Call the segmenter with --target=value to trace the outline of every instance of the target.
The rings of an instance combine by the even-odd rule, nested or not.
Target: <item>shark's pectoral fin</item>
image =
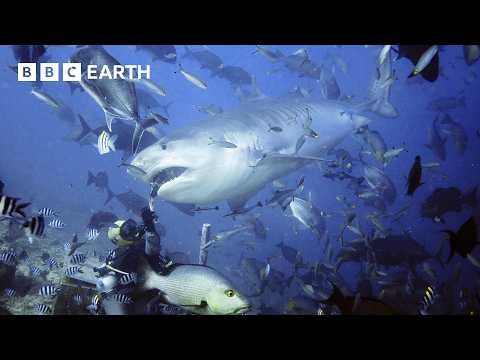
[[[246,204],[251,197],[255,195],[256,192],[252,192],[227,200],[227,202],[229,206],[233,213],[236,210],[243,209]]]

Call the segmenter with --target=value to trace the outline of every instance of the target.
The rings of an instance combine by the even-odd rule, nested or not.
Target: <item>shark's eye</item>
[[[235,293],[233,290],[229,289],[225,291],[225,294],[226,296],[231,298],[232,297],[236,294]]]

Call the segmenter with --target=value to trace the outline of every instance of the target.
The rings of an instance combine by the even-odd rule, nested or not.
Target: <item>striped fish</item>
[[[72,256],[71,255],[70,262],[71,264],[76,265],[81,264],[85,262],[87,257],[86,258],[86,254],[80,253],[79,253]]]
[[[50,314],[52,313],[52,309],[48,306],[44,304],[37,304],[34,306],[34,310],[36,313],[43,314]]]
[[[58,215],[53,209],[45,207],[46,208],[43,208],[38,211],[38,215],[41,215],[45,217],[57,217]]]
[[[112,249],[108,251],[106,258],[106,262],[110,262],[114,260],[115,259],[117,254],[116,255],[116,250],[114,249]]]
[[[10,249],[10,250],[0,252],[0,263],[2,263],[8,266],[15,266],[16,264],[16,255],[15,251]]]
[[[121,277],[119,281],[121,285],[127,285],[131,283],[136,283],[137,281],[137,274],[135,273],[131,273],[121,276]]]
[[[55,258],[51,257],[50,259],[49,257],[48,263],[49,269],[57,268],[57,269],[61,267]]]
[[[4,291],[4,294],[9,297],[15,297],[16,295],[16,291],[14,289],[10,288],[6,288]]]
[[[30,275],[34,278],[35,278],[39,277],[42,273],[41,269],[39,267],[32,265],[31,264],[29,268],[30,272]]]
[[[76,305],[81,306],[83,302],[82,296],[79,294],[75,294],[73,297],[73,301]]]
[[[61,220],[57,219],[53,219],[48,225],[53,228],[60,229],[65,227],[65,225]]]
[[[13,213],[16,213],[22,216],[22,217],[26,217],[25,212],[24,214],[23,209],[30,205],[30,203],[17,204],[18,198],[14,198],[6,196],[1,196],[0,199],[0,215],[3,216],[12,216]]]
[[[39,295],[43,297],[53,297],[60,293],[61,289],[61,288],[54,285],[49,284],[43,286],[39,289],[38,294]]]
[[[91,301],[91,305],[95,306],[93,307],[98,307],[101,301],[101,295],[99,294],[94,294],[96,295],[92,296]]]
[[[97,239],[99,235],[100,234],[98,229],[92,228],[91,228],[87,230],[87,238],[89,241],[93,241]]]
[[[110,151],[114,151],[116,150],[115,146],[115,142],[117,138],[117,135],[110,136],[109,132],[103,131],[102,132],[98,137],[97,148],[99,152],[100,155],[103,155],[110,152]]]
[[[38,238],[43,236],[45,228],[45,224],[44,217],[40,215],[41,216],[34,217],[29,220],[31,221],[26,221],[23,226],[27,235],[28,239],[31,244],[33,243],[33,238],[36,237]]]
[[[109,297],[109,300],[124,304],[129,304],[133,303],[133,299],[129,296],[128,295],[119,293]]]
[[[70,276],[74,275],[78,273],[83,273],[83,272],[80,267],[76,266],[72,267],[70,267],[65,270],[65,275]]]

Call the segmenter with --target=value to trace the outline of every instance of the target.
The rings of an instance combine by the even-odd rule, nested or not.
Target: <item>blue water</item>
[[[438,224],[419,216],[421,203],[437,187],[456,186],[464,192],[480,183],[480,138],[478,134],[480,113],[478,98],[480,83],[476,78],[467,85],[466,78],[479,71],[479,63],[467,67],[463,58],[462,46],[444,46],[441,55],[442,74],[436,82],[406,80],[413,66],[406,58],[393,64],[398,79],[392,87],[391,102],[401,114],[398,118],[388,120],[372,114],[370,128],[380,132],[388,147],[406,147],[405,151],[384,169],[394,183],[398,194],[394,205],[387,207],[390,213],[408,203],[413,205],[401,222],[411,230],[411,235],[430,252],[435,251],[444,237],[440,229],[457,229],[472,214],[470,209],[445,215],[446,225]],[[70,130],[47,105],[30,94],[31,84],[17,82],[16,74],[7,67],[16,63],[9,46],[1,46],[0,97],[0,178],[5,184],[5,194],[31,201],[34,209],[47,206],[59,210],[67,227],[61,231],[67,240],[75,232],[83,234],[91,214],[98,210],[113,211],[118,217],[139,219],[114,200],[104,207],[105,194],[86,186],[87,172],[107,171],[111,190],[118,193],[131,189],[148,199],[149,187],[126,173],[125,169],[116,167],[121,161],[121,152],[115,152],[100,156],[95,148],[63,140]],[[173,130],[195,122],[205,117],[195,107],[214,104],[227,110],[240,105],[229,82],[212,76],[195,61],[181,58],[184,46],[175,46],[183,67],[206,82],[209,90],[203,91],[186,80],[178,71],[178,65],[151,61],[151,56],[145,52],[135,51],[134,46],[105,46],[106,50],[122,64],[151,64],[152,79],[166,90],[167,97],[154,96],[161,105],[173,100],[169,113],[170,126],[161,127],[167,134]],[[268,229],[267,241],[257,243],[255,252],[232,245],[240,239],[255,241],[254,237],[245,235],[230,239],[220,248],[211,250],[208,264],[222,271],[225,266],[236,267],[241,254],[264,261],[267,256],[280,253],[275,245],[282,241],[300,251],[305,261],[312,263],[323,260],[324,238],[319,242],[310,231],[303,229],[296,235],[292,229],[295,220],[287,217],[277,208],[254,209]],[[465,128],[469,139],[466,151],[462,156],[457,152],[451,139],[447,140],[447,158],[438,169],[446,178],[433,177],[431,172],[424,172],[424,185],[417,190],[412,199],[405,196],[405,179],[416,155],[421,155],[423,162],[438,161],[430,150],[425,147],[428,132],[436,113],[426,109],[429,102],[440,97],[458,97],[462,91],[466,99],[466,106],[450,110],[449,114]],[[364,99],[375,69],[375,62],[381,46],[321,46],[270,46],[288,55],[300,48],[306,48],[311,59],[317,63],[332,64],[328,55],[333,54],[343,59],[348,67],[346,74],[337,66],[334,74],[343,94],[353,96],[354,102]],[[239,66],[254,76],[262,93],[272,98],[284,95],[298,85],[310,90],[318,86],[314,80],[291,73],[281,65],[272,63],[259,54],[253,54],[255,45],[208,45],[209,49],[220,57],[225,64]],[[170,251],[190,252],[192,260],[197,260],[200,230],[203,223],[211,223],[213,232],[230,229],[239,222],[223,217],[229,210],[224,202],[219,210],[188,216],[157,199],[156,212],[168,232],[161,245]],[[345,219],[336,213],[344,208],[334,197],[341,194],[359,205],[358,215],[365,229],[372,227],[364,217],[374,209],[364,207],[342,181],[326,179],[316,166],[310,166],[285,177],[282,181],[292,186],[303,173],[306,179],[304,194],[311,192],[314,205],[332,216],[326,219],[328,231],[337,252],[340,247],[335,237]],[[42,90],[71,107],[75,113],[82,114],[92,128],[105,125],[104,113],[86,93],[77,92],[72,96],[65,82],[43,83]],[[469,262],[456,256],[464,265],[460,286],[475,286],[479,271]],[[66,62],[75,49],[70,47],[52,46],[47,49],[52,62]],[[359,264],[350,263],[342,265],[341,272],[354,294]],[[349,136],[339,147],[346,149],[355,157],[360,147],[358,142]],[[289,275],[293,269],[284,259],[278,258],[271,265]],[[301,291],[293,285],[277,303],[281,303]],[[250,201],[265,200],[272,192],[269,186]],[[105,247],[111,246],[103,233],[98,241]],[[356,165],[353,174],[361,176],[361,166]],[[355,239],[355,235],[347,231],[345,241]],[[370,164],[380,165],[371,157],[365,157]],[[437,270],[445,277],[451,269]],[[234,253],[231,257],[223,256],[225,252]],[[280,71],[269,74],[274,68]]]

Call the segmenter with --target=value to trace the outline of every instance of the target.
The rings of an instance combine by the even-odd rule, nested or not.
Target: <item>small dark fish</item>
[[[14,198],[6,196],[1,196],[0,199],[0,215],[7,216],[12,216],[13,213],[16,213],[22,216],[22,217],[26,217],[25,212],[24,214],[23,209],[30,205],[30,203],[17,204],[18,198]]]
[[[222,217],[234,216],[247,213],[248,212],[257,207],[263,207],[263,205],[261,201],[258,201],[257,203],[249,207],[245,208],[234,209],[231,213],[225,215]]]
[[[214,206],[216,207],[207,208],[209,207],[205,208],[197,207],[191,211],[199,212],[202,211],[216,210],[219,210],[219,206]]]
[[[269,125],[269,129],[268,132],[276,132],[278,133],[283,131],[283,129],[282,128],[277,126],[273,126]]]
[[[473,265],[480,267],[480,263],[472,254],[475,247],[480,244],[480,215],[471,216],[464,224],[463,223],[457,232],[446,230],[441,231],[448,235],[448,239],[450,243],[450,253],[446,263],[449,263],[455,254],[457,254],[464,258],[468,258]]]
[[[412,196],[414,192],[415,192],[417,188],[424,184],[424,183],[421,182],[422,172],[421,157],[417,155],[415,158],[414,164],[410,170],[407,182],[408,187],[407,194],[408,196]]]
[[[85,262],[87,257],[86,258],[86,254],[80,253],[79,254],[75,254],[71,257],[70,262],[72,265],[76,265],[81,264]]]
[[[70,276],[74,275],[78,273],[83,273],[83,272],[80,267],[76,266],[72,267],[70,267],[65,270],[65,275]]]
[[[36,304],[34,307],[34,311],[41,314],[50,314],[52,313],[52,309],[48,306],[44,304]]]

